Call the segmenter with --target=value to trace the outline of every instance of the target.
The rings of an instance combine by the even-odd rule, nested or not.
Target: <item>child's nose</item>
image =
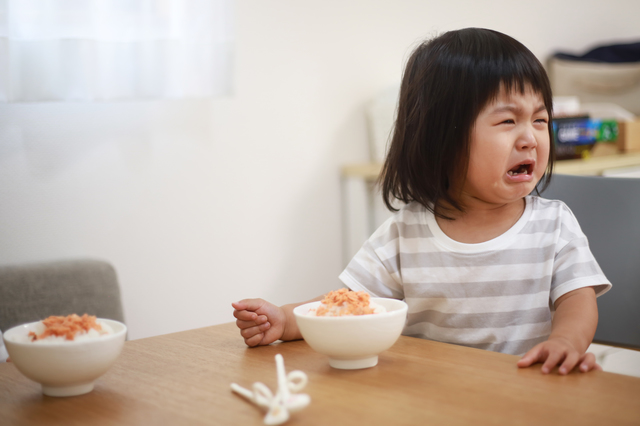
[[[516,147],[520,150],[528,150],[537,147],[537,141],[533,129],[529,128],[525,128],[519,136],[518,138]]]

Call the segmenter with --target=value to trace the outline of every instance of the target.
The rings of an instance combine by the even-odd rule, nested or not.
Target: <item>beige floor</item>
[[[597,361],[603,368],[604,371],[638,377],[640,377],[640,351],[625,349],[597,344],[592,344],[588,350],[596,355]]]

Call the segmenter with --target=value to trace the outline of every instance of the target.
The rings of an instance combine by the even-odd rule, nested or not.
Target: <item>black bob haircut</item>
[[[455,173],[467,173],[470,141],[475,120],[483,108],[497,97],[502,86],[507,92],[516,91],[523,93],[529,87],[541,96],[551,121],[552,113],[552,94],[548,78],[543,66],[530,50],[513,38],[493,30],[474,28],[450,31],[419,45],[410,56],[405,69],[400,90],[396,121],[388,153],[379,179],[385,204],[390,211],[398,211],[393,205],[394,198],[405,203],[416,201],[442,218],[449,218],[440,211],[447,205],[462,212],[462,205],[447,191]],[[548,166],[540,182],[542,190],[550,183],[555,155],[552,124],[549,120],[549,136],[550,146]]]

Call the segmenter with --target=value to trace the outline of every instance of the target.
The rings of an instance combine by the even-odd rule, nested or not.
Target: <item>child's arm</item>
[[[301,339],[302,337],[298,328],[297,323],[293,314],[293,309],[298,306],[310,302],[322,300],[324,296],[320,296],[311,300],[304,302],[286,305],[279,307],[262,299],[245,299],[238,302],[232,303],[234,310],[233,315],[237,318],[236,323],[245,342],[249,346],[267,345],[277,340],[282,340],[287,341]]]
[[[585,353],[591,342],[596,330],[598,319],[598,313],[595,292],[592,287],[585,287],[570,292],[558,298],[555,304],[555,312],[552,324],[552,331],[548,340],[537,345],[525,354],[517,363],[518,367],[527,367],[539,362],[544,363],[542,367],[542,373],[546,374],[552,371],[555,366],[559,365],[559,374],[567,374],[578,364],[580,372],[586,372],[594,369],[601,371],[601,367],[596,364],[594,355],[590,353]]]

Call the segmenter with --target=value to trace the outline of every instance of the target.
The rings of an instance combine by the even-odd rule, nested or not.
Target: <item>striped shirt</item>
[[[599,267],[589,248],[587,239],[570,210],[563,202],[528,195],[524,213],[515,225],[497,238],[478,244],[467,244],[454,241],[442,232],[433,214],[416,202],[409,203],[381,226],[362,247],[339,277],[352,290],[364,290],[373,296],[401,299],[408,303],[408,319],[402,334],[510,354],[522,354],[549,337],[554,303],[559,297],[575,289],[592,286],[598,296],[609,290],[611,285]]]

